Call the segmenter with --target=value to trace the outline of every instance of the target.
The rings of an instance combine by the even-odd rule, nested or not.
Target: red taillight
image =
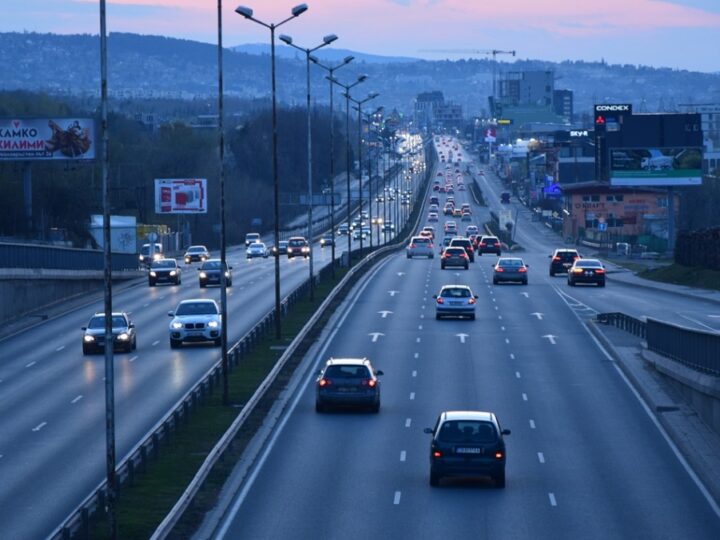
[[[462,258],[468,258],[468,256],[466,252],[464,250],[463,253],[461,255]]]
[[[521,267],[517,270],[521,273],[526,273],[527,271],[528,270],[524,267]]]
[[[495,269],[496,272],[504,272],[504,269],[502,267],[496,266]]]
[[[321,378],[318,383],[320,387],[324,387],[332,383],[331,382],[329,379]]]
[[[605,272],[605,270],[601,268],[599,269],[595,269],[595,273],[598,274],[604,274]]]
[[[495,453],[495,458],[498,459],[502,459],[503,457],[503,453],[498,451],[498,452]]]
[[[556,256],[552,258],[553,262],[558,262],[562,259],[560,257]]]
[[[372,379],[368,379],[370,380],[367,380],[367,386],[371,388],[375,387],[376,385],[376,381]]]
[[[442,457],[442,453],[439,451],[436,450],[432,452],[432,457],[434,458],[438,458]]]
[[[411,243],[409,247],[411,248],[415,248],[416,247],[414,243],[412,245]]]
[[[480,242],[479,245],[481,247],[486,247],[487,244],[484,242]]]
[[[438,297],[437,299],[437,303],[439,304],[443,304],[444,302],[443,298],[442,297]]]
[[[470,304],[475,304],[476,302],[477,301],[473,298],[470,298],[468,302]]]

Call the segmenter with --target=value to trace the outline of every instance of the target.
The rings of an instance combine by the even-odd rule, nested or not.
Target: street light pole
[[[333,241],[331,245],[331,259],[332,277],[335,278],[335,190],[334,149],[334,116],[333,99],[334,93],[333,88],[333,77],[334,71],[351,62],[355,58],[352,56],[346,56],[341,64],[331,67],[322,64],[315,56],[310,56],[310,60],[320,67],[329,72],[330,106],[330,173],[331,199],[331,231],[333,235]],[[348,224],[348,235],[349,233],[349,222]]]
[[[310,59],[311,53],[337,40],[337,36],[333,34],[323,37],[323,43],[313,48],[303,48],[294,44],[291,37],[286,35],[279,36],[279,39],[288,45],[305,53],[306,57],[307,111],[307,145],[308,179],[308,238],[310,249],[309,266],[310,302],[314,301],[313,251],[312,203],[313,192],[312,185],[312,146],[311,123],[311,97],[310,74]]]
[[[272,108],[272,164],[274,207],[274,246],[279,247],[279,188],[277,146],[277,120],[276,87],[275,46],[275,29],[305,12],[309,7],[305,4],[299,4],[291,9],[291,16],[276,24],[268,24],[253,17],[253,9],[243,6],[239,6],[234,10],[243,17],[269,29],[271,38],[271,78]],[[276,339],[280,339],[282,335],[281,315],[280,280],[280,267],[279,254],[277,254],[274,261],[275,279],[275,317]]]

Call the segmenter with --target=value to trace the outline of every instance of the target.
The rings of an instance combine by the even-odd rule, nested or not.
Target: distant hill
[[[513,63],[497,62],[498,72],[533,70],[555,70],[556,87],[573,90],[576,113],[589,115],[593,103],[631,102],[637,112],[673,111],[681,103],[720,103],[720,75],[632,65],[609,65],[602,62],[567,61],[558,63],[519,58]],[[112,32],[108,39],[108,86],[111,97],[118,99],[167,98],[196,99],[214,97],[217,91],[217,56],[215,45],[173,38]],[[379,91],[380,97],[372,103],[410,115],[417,93],[441,90],[446,100],[461,104],[466,116],[483,115],[487,107],[487,97],[491,94],[493,62],[487,58],[433,61],[387,56],[370,55],[329,47],[317,53],[324,59],[334,63],[350,53],[357,59],[337,74],[343,82],[353,81],[361,74],[368,74],[368,80],[355,88],[351,94],[359,99],[371,91]],[[95,97],[99,94],[99,38],[95,35],[61,35],[11,32],[0,34],[0,90],[18,90],[43,91],[51,94]],[[269,98],[270,63],[264,45],[243,45],[240,50],[226,49],[224,56],[224,85],[229,96],[252,100]],[[277,63],[278,99],[286,105],[303,106],[305,99],[305,66],[302,54],[286,46],[279,46]],[[316,103],[328,103],[329,93],[324,71],[314,67],[311,72],[312,98]]]
[[[367,54],[340,48],[330,46],[317,51],[313,54],[322,60],[335,63],[341,61],[346,57],[350,55],[355,57],[354,62],[375,63],[380,64],[418,62],[418,58],[390,56]],[[254,44],[243,44],[230,48],[237,52],[256,55],[270,55],[270,44],[252,43]],[[295,48],[280,43],[276,43],[276,56],[288,59],[304,59],[304,55]]]

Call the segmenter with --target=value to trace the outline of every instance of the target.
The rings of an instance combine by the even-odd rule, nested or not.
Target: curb
[[[717,292],[711,289],[704,289],[696,288],[697,292],[681,291],[665,288],[661,285],[656,285],[650,280],[638,277],[633,272],[633,276],[637,277],[641,281],[637,283],[626,281],[622,279],[612,279],[617,283],[632,287],[640,287],[646,289],[653,290],[676,295],[685,298],[691,298],[697,300],[707,301],[720,304],[720,298],[716,298],[701,296],[709,292]],[[615,272],[609,272],[609,276],[617,273]],[[629,269],[628,272],[632,273]]]

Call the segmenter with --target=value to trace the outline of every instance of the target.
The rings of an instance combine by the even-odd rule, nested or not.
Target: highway
[[[491,256],[478,257],[469,270],[440,268],[439,260],[407,259],[402,251],[386,259],[357,285],[326,339],[307,361],[314,365],[289,409],[213,537],[230,539],[327,538],[387,538],[594,539],[621,538],[714,539],[720,537],[720,513],[610,357],[600,349],[581,321],[597,311],[627,311],[677,317],[690,312],[705,322],[717,306],[616,283],[610,275],[606,289],[587,287],[568,288],[563,277],[549,278],[547,256],[558,243],[558,237],[531,228],[529,223],[518,231],[518,240],[528,247],[523,256],[531,264],[529,285],[492,285]],[[422,428],[432,426],[441,410],[472,409],[495,411],[503,427],[513,430],[507,438],[507,488],[498,490],[489,480],[464,479],[446,480],[437,489],[429,486],[429,437]],[[328,357],[363,357],[371,358],[376,368],[384,371],[380,415],[342,411],[319,415],[314,408],[314,374]],[[479,295],[477,320],[435,320],[433,293],[447,283],[467,284]],[[489,209],[472,206],[478,226],[487,219]],[[493,178],[486,178],[488,194],[499,190]],[[468,191],[455,194],[457,202],[471,199]]]

